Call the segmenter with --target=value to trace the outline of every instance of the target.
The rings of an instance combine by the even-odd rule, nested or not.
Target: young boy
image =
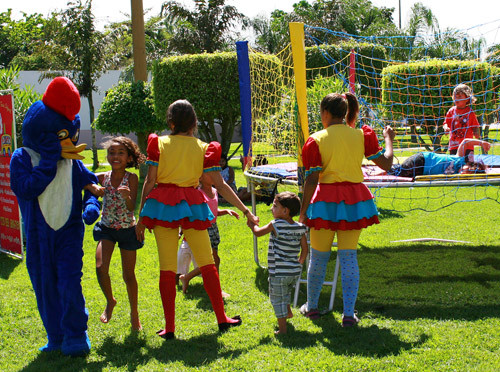
[[[254,234],[259,237],[270,233],[268,257],[269,273],[269,294],[278,322],[278,330],[275,334],[287,334],[287,319],[293,317],[290,306],[291,294],[301,272],[301,268],[308,254],[308,248],[306,236],[306,226],[301,223],[294,222],[293,217],[300,212],[300,200],[297,195],[291,192],[283,192],[276,195],[271,210],[274,220],[262,227],[248,223]]]

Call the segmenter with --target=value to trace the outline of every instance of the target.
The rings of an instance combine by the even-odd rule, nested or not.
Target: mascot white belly
[[[38,196],[39,206],[46,222],[52,229],[56,231],[63,227],[68,220],[70,215],[73,201],[72,170],[72,159],[62,159],[57,162],[57,171],[56,175],[50,184],[46,188],[42,194]],[[39,165],[41,157],[38,153],[31,149],[24,147],[30,155],[33,168]]]

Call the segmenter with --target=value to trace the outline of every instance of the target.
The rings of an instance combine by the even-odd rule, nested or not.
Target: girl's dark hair
[[[140,164],[144,163],[146,159],[145,155],[141,153],[139,148],[137,144],[131,139],[127,137],[121,136],[117,136],[119,137],[114,137],[110,139],[103,143],[102,144],[102,148],[106,149],[115,144],[119,144],[124,146],[127,150],[128,156],[132,157],[131,161],[127,163],[127,168],[132,167],[138,168]]]
[[[290,213],[291,218],[292,217],[296,215],[300,212],[301,203],[299,197],[294,193],[289,191],[286,191],[276,194],[275,199],[283,206],[289,209]]]
[[[185,100],[177,100],[170,105],[167,111],[167,122],[172,128],[172,134],[174,135],[180,133],[186,132],[193,128],[197,126],[197,117],[193,107],[189,101]]]
[[[359,111],[359,106],[358,101],[355,95],[348,92],[343,94],[331,93],[324,97],[321,103],[320,108],[321,112],[328,111],[333,117],[338,118],[346,118],[346,123],[351,126],[353,126],[357,118]]]

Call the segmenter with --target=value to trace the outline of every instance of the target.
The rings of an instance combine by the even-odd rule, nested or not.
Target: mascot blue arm
[[[10,168],[11,176],[11,187],[18,199],[26,230],[26,263],[35,293],[39,312],[47,334],[48,343],[39,350],[45,351],[60,350],[67,355],[81,355],[90,352],[90,341],[87,335],[88,313],[86,309],[81,284],[83,261],[83,241],[84,227],[82,219],[82,210],[87,217],[86,221],[92,223],[98,218],[99,201],[88,193],[82,202],[82,191],[85,185],[97,182],[97,177],[85,168],[78,154],[86,145],[75,146],[78,139],[80,121],[77,113],[80,107],[80,99],[77,89],[68,78],[56,78],[49,85],[42,99],[31,106],[23,122],[23,142],[25,147],[16,150],[12,156]]]

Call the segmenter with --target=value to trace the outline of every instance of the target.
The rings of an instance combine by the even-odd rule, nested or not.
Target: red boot
[[[228,318],[225,313],[223,300],[221,292],[220,282],[217,270],[214,264],[206,265],[200,268],[203,279],[204,287],[210,299],[214,311],[216,315],[219,328],[220,331],[225,331],[231,327],[240,325],[242,321],[240,317],[236,316],[233,318]]]
[[[165,319],[165,329],[161,330],[156,333],[162,338],[169,339],[174,338],[175,326],[175,306],[176,288],[175,273],[171,271],[160,271],[159,289],[161,296]]]

